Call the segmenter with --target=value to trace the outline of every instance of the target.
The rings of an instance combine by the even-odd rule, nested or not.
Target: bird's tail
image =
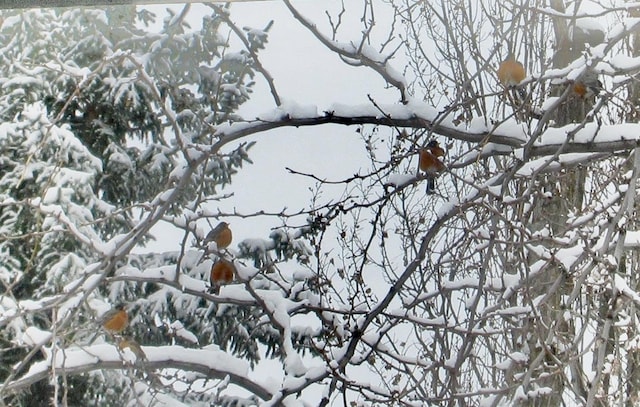
[[[219,295],[220,291],[220,285],[221,284],[213,282],[215,283],[212,283],[208,290],[208,293],[211,294]]]
[[[428,177],[427,180],[426,194],[431,194],[435,193],[435,177]]]
[[[517,107],[519,107],[524,105],[527,99],[528,95],[526,89],[522,87],[514,87],[511,89],[511,93],[512,103]]]

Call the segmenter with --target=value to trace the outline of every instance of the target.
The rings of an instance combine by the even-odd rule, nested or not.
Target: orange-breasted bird
[[[523,65],[519,62],[512,58],[508,58],[502,62],[499,66],[497,74],[500,82],[504,87],[513,87],[519,84],[526,76],[526,72]]]
[[[600,93],[603,88],[602,82],[598,79],[596,74],[591,72],[587,72],[581,80],[573,82],[572,87],[573,92],[581,99],[585,99],[590,98]]]
[[[526,72],[524,66],[512,57],[510,57],[501,62],[498,68],[497,75],[500,82],[505,89],[515,88],[518,85],[526,78]],[[514,89],[513,95],[515,103],[522,103],[526,97],[526,93],[524,89]]]
[[[99,322],[102,327],[110,334],[119,334],[125,330],[129,323],[129,317],[124,305],[118,305],[117,307],[107,312],[100,317]]]
[[[439,158],[444,156],[445,152],[436,140],[433,140],[428,143],[426,147],[419,152],[419,169],[427,174],[427,187],[426,191],[428,194],[435,192],[435,179],[440,172],[444,171],[447,168]]]
[[[205,238],[204,243],[206,247],[210,242],[215,242],[218,250],[222,250],[229,246],[232,240],[232,233],[228,223],[223,221],[219,223],[216,227],[209,232]]]
[[[215,294],[219,294],[220,286],[226,284],[233,282],[236,273],[236,269],[234,264],[230,261],[222,258],[220,258],[213,264],[210,273],[210,279],[211,289]]]

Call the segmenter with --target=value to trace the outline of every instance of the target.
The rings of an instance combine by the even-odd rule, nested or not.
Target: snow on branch
[[[504,134],[497,129],[491,132],[484,126],[469,128],[454,125],[452,120],[443,119],[435,108],[417,101],[409,101],[406,105],[398,104],[381,105],[375,106],[370,104],[353,106],[338,104],[331,105],[324,112],[319,114],[315,106],[302,106],[295,103],[284,103],[279,107],[260,115],[252,121],[230,123],[218,126],[214,135],[221,139],[220,143],[224,144],[246,136],[281,127],[290,127],[313,126],[324,124],[333,124],[354,125],[369,124],[422,129],[429,129],[435,133],[455,139],[476,142],[489,141],[493,143],[516,147],[521,145],[527,137],[522,128],[514,133],[512,126],[504,125]],[[215,148],[220,148],[216,143]]]
[[[148,371],[172,368],[203,373],[206,377],[223,380],[228,376],[231,382],[247,390],[264,400],[272,398],[271,392],[248,377],[249,367],[248,362],[234,357],[225,352],[210,346],[205,349],[190,349],[175,345],[158,347],[144,346],[140,347],[146,356],[146,360],[136,360],[136,366]],[[55,353],[56,357],[54,367],[50,359],[34,363],[26,374],[18,379],[1,385],[7,392],[17,392],[39,381],[47,378],[52,367],[69,375],[79,374],[104,369],[120,370],[127,364],[117,347],[109,344],[99,344],[81,348],[59,350]]]
[[[332,105],[322,113],[318,113],[317,106],[303,106],[289,102],[258,116],[251,121],[229,123],[218,126],[213,134],[221,140],[213,146],[212,150],[217,151],[222,145],[249,135],[281,127],[297,127],[327,124],[360,125],[364,124],[381,125],[403,128],[427,129],[436,134],[458,140],[482,144],[483,150],[490,154],[506,154],[524,146],[529,139],[526,127],[510,119],[490,127],[480,124],[483,120],[476,120],[474,126],[455,125],[451,119],[444,117],[434,108],[419,101],[411,100],[406,104],[372,105],[366,104],[354,106],[339,104]],[[635,123],[604,125],[593,123],[573,124],[561,127],[546,129],[530,149],[530,156],[554,155],[562,147],[562,153],[611,153],[635,148],[640,141],[639,125]],[[493,148],[486,148],[490,145],[507,147],[507,149]]]

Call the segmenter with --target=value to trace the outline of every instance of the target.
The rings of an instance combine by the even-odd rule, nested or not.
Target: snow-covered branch
[[[318,114],[316,106],[301,106],[289,103],[258,116],[254,120],[244,121],[218,126],[213,135],[221,140],[212,146],[215,151],[222,145],[255,134],[276,128],[312,126],[327,124],[340,124],[350,126],[368,124],[402,128],[424,129],[436,134],[455,140],[478,144],[483,156],[512,154],[525,145],[528,138],[525,127],[512,121],[505,121],[491,128],[484,125],[472,126],[456,125],[442,117],[430,106],[417,102],[410,102],[406,105],[382,105],[384,115],[375,106],[367,105],[354,106],[336,105],[331,106],[322,113]],[[579,124],[546,129],[537,142],[530,147],[529,153],[531,157],[546,156],[561,153],[612,153],[633,149],[640,140],[636,125],[627,123],[602,126],[595,123]]]
[[[69,348],[57,351],[55,369],[68,375],[75,375],[103,369],[108,370],[114,369],[119,370],[131,365],[137,369],[152,372],[171,368],[201,373],[208,378],[222,380],[228,377],[232,383],[249,391],[264,400],[270,399],[273,395],[268,389],[248,377],[249,365],[246,361],[231,356],[225,352],[218,349],[190,349],[177,346],[141,346],[146,358],[141,360],[132,354],[126,354],[115,346],[106,344],[88,346],[81,348]],[[6,392],[17,392],[49,376],[52,366],[50,361],[41,361],[33,364],[28,372],[19,379],[1,385]]]

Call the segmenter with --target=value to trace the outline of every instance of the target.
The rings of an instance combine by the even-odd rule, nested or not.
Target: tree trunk
[[[553,390],[546,395],[536,397],[522,404],[529,406],[558,406],[563,404],[562,397],[566,383],[565,374],[575,383],[582,383],[581,371],[579,361],[564,360],[561,354],[555,353],[559,349],[570,347],[575,334],[575,327],[561,315],[566,308],[562,298],[573,289],[573,282],[560,267],[547,267],[543,275],[537,277],[530,286],[529,293],[532,299],[550,295],[539,309],[539,320],[530,320],[525,330],[530,353],[530,369],[536,370],[536,377],[541,378],[527,391],[545,387]],[[586,172],[584,168],[576,168],[556,173],[552,173],[539,180],[540,189],[550,194],[551,198],[543,198],[536,201],[533,213],[532,226],[534,231],[548,227],[556,237],[565,233],[567,218],[570,212],[575,210],[579,213],[583,204]],[[567,22],[566,18],[555,18],[553,22],[556,45],[553,60],[554,68],[564,67],[579,57],[584,49],[584,44],[573,44],[569,37],[569,25],[574,22]],[[593,101],[569,96],[556,112],[554,119],[555,125],[559,127],[571,123],[581,122]],[[550,89],[551,96],[560,96],[565,92],[567,85],[563,84]],[[551,1],[552,7],[565,14],[563,1]],[[527,260],[531,263],[539,260],[533,256]],[[579,364],[574,369],[571,363]],[[570,377],[573,373],[580,377]]]

